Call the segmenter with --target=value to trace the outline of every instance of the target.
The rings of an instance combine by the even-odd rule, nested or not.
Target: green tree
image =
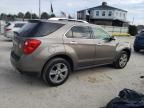
[[[19,12],[17,16],[19,17],[17,18],[24,18],[24,14],[21,12]]]
[[[2,20],[7,20],[7,15],[5,13],[1,13],[0,18]]]
[[[31,13],[30,12],[26,12],[24,18],[29,19],[31,19]]]
[[[7,15],[7,20],[10,21],[14,21],[14,15],[10,14]]]
[[[138,31],[136,26],[134,25],[129,25],[129,34],[133,36],[135,36],[136,35]]]
[[[51,17],[56,17],[56,15],[54,13],[49,16]]]
[[[34,12],[32,15],[32,19],[38,19],[38,17]]]
[[[47,12],[43,12],[41,15],[41,19],[46,19],[50,18],[49,14]]]

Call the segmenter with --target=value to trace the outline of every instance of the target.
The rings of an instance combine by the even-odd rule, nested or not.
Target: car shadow
[[[12,68],[12,66],[5,67],[1,66],[0,65],[0,69],[3,71],[5,71],[1,73],[0,71],[0,73],[1,77],[0,75],[0,80],[1,82],[5,82],[6,85],[10,87],[11,87],[12,84],[12,88],[13,87],[17,86],[21,88],[26,87],[31,88],[35,87],[33,88],[44,88],[51,87],[45,83],[44,82],[42,79],[35,74],[36,75],[32,74],[22,74],[16,70]]]
[[[17,86],[22,87],[20,86],[26,87],[24,86],[31,88],[46,88],[53,87],[45,83],[41,77],[36,75],[37,74],[22,74],[16,70],[11,67],[9,68],[5,67],[1,67],[1,70],[3,70],[7,73],[5,73],[5,77],[7,77],[6,82],[8,82],[12,84],[14,84],[14,86]],[[81,70],[72,72],[70,76],[70,80],[68,78],[68,84],[69,82],[69,81],[74,80],[76,80],[74,79],[82,76],[87,76],[93,73],[105,72],[109,72],[107,71],[110,70],[114,69],[108,66],[99,66],[101,67],[96,67],[88,69]],[[64,85],[66,84],[65,82]]]
[[[94,73],[105,73],[116,69],[110,65],[104,65],[102,66],[98,66],[91,68],[84,69],[75,71],[74,70],[71,74],[72,77],[84,75],[85,76],[87,76]]]

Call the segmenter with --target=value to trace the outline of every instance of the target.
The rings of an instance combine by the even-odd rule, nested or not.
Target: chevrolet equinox
[[[24,73],[28,73],[35,72],[42,76],[43,80],[47,83],[53,86],[57,86],[62,84],[69,78],[70,72],[81,69],[110,64],[111,64],[116,68],[121,69],[125,67],[130,58],[131,52],[131,48],[129,43],[122,43],[118,42],[115,38],[109,35],[104,29],[97,25],[86,23],[67,21],[34,20],[30,20],[22,29],[15,33],[13,41],[13,47],[11,53],[11,62],[14,67],[19,71]]]

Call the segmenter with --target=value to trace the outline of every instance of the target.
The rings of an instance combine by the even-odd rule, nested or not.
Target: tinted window
[[[105,39],[110,38],[110,35],[106,32],[100,28],[92,28],[92,29],[94,36],[95,39]]]
[[[137,36],[144,36],[144,32],[142,32]]]
[[[48,35],[54,32],[63,26],[63,24],[54,23],[46,22],[38,22],[34,21],[36,22],[30,22],[26,24],[25,25],[18,33],[19,36],[26,37],[40,37]]]
[[[18,28],[22,28],[24,25],[24,23],[16,23],[14,27]]]
[[[77,38],[90,39],[91,37],[90,31],[89,27],[81,27],[83,26],[79,27],[81,26],[75,26],[77,27],[73,27],[66,35],[67,37],[72,38],[70,37]]]

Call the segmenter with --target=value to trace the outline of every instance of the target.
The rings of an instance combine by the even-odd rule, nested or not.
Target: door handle
[[[77,44],[77,42],[75,41],[71,41],[70,44]]]
[[[98,43],[95,45],[101,46],[102,44],[103,43]]]

